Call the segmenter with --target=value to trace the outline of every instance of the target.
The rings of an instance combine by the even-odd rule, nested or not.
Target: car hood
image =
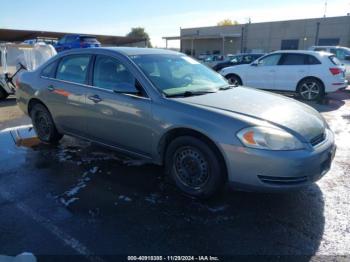
[[[289,98],[267,92],[244,87],[238,87],[233,89],[205,95],[180,98],[176,100],[184,103],[201,106],[210,109],[221,110],[250,117],[256,119],[265,121],[284,129],[296,135],[302,136],[307,142],[320,135],[325,132],[326,124],[322,116],[314,109],[299,102]]]

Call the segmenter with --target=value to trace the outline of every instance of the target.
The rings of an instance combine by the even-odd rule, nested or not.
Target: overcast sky
[[[132,27],[145,27],[150,36],[154,46],[165,47],[163,36],[178,36],[181,28],[216,25],[217,22],[225,18],[236,20],[241,23],[246,23],[250,17],[252,22],[260,22],[319,17],[323,16],[325,9],[325,0],[295,0],[291,1],[273,0],[253,0],[247,1],[237,0],[150,0],[146,1],[138,0],[62,0],[58,1],[44,0],[0,0],[1,7],[0,28],[25,29],[85,33],[96,34],[126,35]],[[350,12],[350,0],[328,0],[327,16],[345,15]],[[179,47],[178,41],[168,43],[174,47]]]

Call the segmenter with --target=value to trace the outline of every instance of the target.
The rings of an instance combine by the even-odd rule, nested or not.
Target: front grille
[[[264,183],[265,183],[273,185],[295,185],[304,183],[308,181],[308,179],[306,176],[296,177],[278,177],[262,176],[258,176],[260,180]]]
[[[314,146],[315,146],[323,142],[326,138],[326,133],[323,133],[319,135],[310,140],[311,145]]]

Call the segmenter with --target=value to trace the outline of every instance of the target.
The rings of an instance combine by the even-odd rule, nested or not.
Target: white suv
[[[337,58],[332,54],[323,52],[305,51],[277,51],[264,56],[255,61],[251,64],[225,68],[220,73],[229,80],[232,85],[243,85],[251,87],[270,90],[296,92],[302,99],[309,100],[316,100],[321,98],[327,93],[333,92],[347,87],[348,83],[345,77],[345,69]]]

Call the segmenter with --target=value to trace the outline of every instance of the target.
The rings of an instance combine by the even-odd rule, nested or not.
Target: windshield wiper
[[[211,93],[216,93],[216,91],[187,91],[182,93],[172,94],[166,95],[166,97],[185,97],[196,96],[203,95]]]

